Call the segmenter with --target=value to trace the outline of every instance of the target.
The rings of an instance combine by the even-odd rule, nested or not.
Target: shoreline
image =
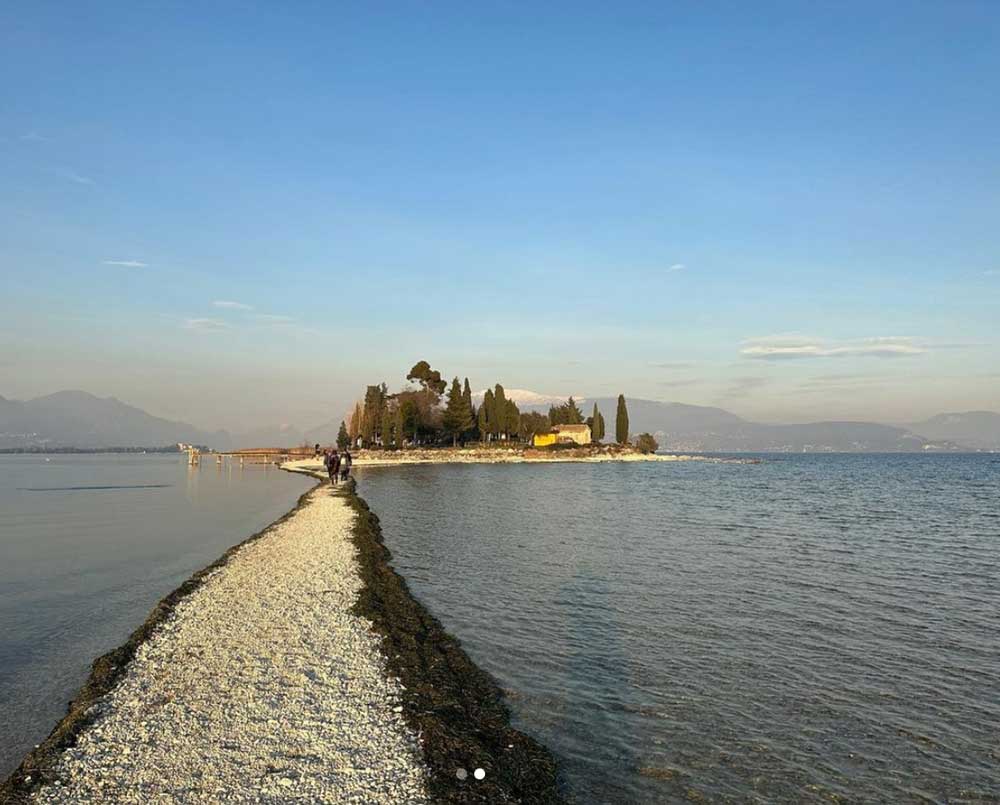
[[[559,463],[660,462],[761,463],[758,458],[737,458],[684,454],[645,453],[608,446],[551,450],[531,448],[491,448],[469,447],[462,448],[408,449],[397,451],[361,449],[352,454],[354,467],[381,467],[435,464],[548,464]],[[288,471],[305,473],[321,479],[327,478],[320,458],[306,458],[283,462],[280,466]]]
[[[433,802],[562,802],[557,788],[555,760],[546,748],[510,727],[510,714],[499,686],[487,673],[478,668],[442,626],[411,594],[404,579],[390,567],[391,554],[383,543],[378,518],[356,492],[353,480],[342,494],[326,496],[341,498],[351,514],[350,535],[360,589],[346,613],[365,625],[380,654],[383,680],[399,697],[396,719],[420,739],[417,753],[427,791]],[[0,784],[0,803],[21,803],[70,795],[59,777],[81,752],[92,751],[95,741],[100,743],[108,703],[144,670],[145,658],[184,615],[193,596],[211,593],[205,585],[237,571],[231,565],[245,560],[244,552],[270,538],[279,539],[282,527],[293,527],[295,518],[308,510],[325,487],[321,481],[299,497],[295,506],[280,518],[229,549],[158,602],[125,643],[94,660],[87,679],[47,738],[25,756],[17,768]],[[165,670],[182,672],[192,661],[170,660]],[[478,767],[487,771],[484,781],[473,780],[472,771]],[[276,711],[276,718],[293,719],[297,713]],[[460,767],[469,772],[465,782],[456,775]],[[290,471],[315,475],[306,469],[286,467]],[[162,707],[159,701],[143,704]]]

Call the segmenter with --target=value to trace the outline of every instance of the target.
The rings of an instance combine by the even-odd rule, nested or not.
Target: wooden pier
[[[189,447],[185,451],[188,455],[188,466],[200,466],[203,458],[214,459],[216,464],[221,466],[225,463],[238,463],[241,467],[246,464],[279,465],[290,460],[314,457],[314,448],[310,447],[282,448],[257,448],[223,452],[207,451],[203,452],[197,448]]]

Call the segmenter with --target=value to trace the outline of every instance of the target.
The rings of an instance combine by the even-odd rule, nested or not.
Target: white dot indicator
[[[481,768],[477,768],[474,772],[474,777],[478,780],[484,779],[486,775],[485,770]]]
[[[468,775],[467,771],[463,768],[458,768],[456,771],[456,776],[458,779],[463,781],[467,779]]]

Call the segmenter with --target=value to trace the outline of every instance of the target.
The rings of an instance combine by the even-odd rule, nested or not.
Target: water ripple
[[[549,745],[560,757],[566,789],[576,802],[801,801],[930,801],[1000,797],[1000,682],[1000,535],[995,504],[1000,486],[1000,463],[988,456],[789,456],[754,465],[697,464],[432,467],[362,472],[363,493],[380,516],[397,565],[414,590],[507,690],[517,724]]]

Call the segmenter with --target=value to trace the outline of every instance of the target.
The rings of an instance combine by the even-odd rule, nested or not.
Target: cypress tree
[[[342,451],[349,447],[351,440],[345,422],[341,421],[339,430],[336,441],[338,448]]]
[[[505,432],[506,428],[507,410],[507,403],[502,385],[497,383],[494,390],[493,411],[490,418],[493,433],[499,438],[501,434]]]
[[[381,442],[383,449],[389,449],[390,446],[393,417],[390,410],[387,405],[383,410],[380,427]]]
[[[591,418],[592,422],[592,440],[599,443],[604,437],[603,418],[595,401],[593,409],[593,413]]]
[[[353,412],[350,417],[349,434],[351,441],[351,445],[356,444],[356,442],[361,430],[362,418],[362,411],[360,402],[357,402]]]
[[[464,380],[463,394],[463,398],[468,409],[473,417],[475,419],[476,411],[473,402],[471,388],[467,376]]]
[[[616,441],[621,445],[627,444],[629,431],[629,419],[624,395],[619,395],[617,406],[616,429]]]
[[[516,404],[513,400],[508,400],[506,406],[504,428],[509,437],[518,434],[520,422],[520,412]]]
[[[453,446],[457,446],[458,438],[471,427],[472,423],[471,411],[467,407],[463,392],[457,377],[455,377],[450,389],[445,410],[443,414],[442,421],[445,432],[450,434],[453,439]]]
[[[488,438],[492,431],[492,413],[494,396],[492,391],[487,389],[485,393],[482,405],[480,407],[478,415],[478,427],[483,441],[488,441]]]
[[[463,400],[469,412],[471,422],[469,428],[465,433],[466,438],[474,438],[477,427],[477,419],[478,413],[473,403],[472,392],[467,376],[464,381],[463,394]]]

